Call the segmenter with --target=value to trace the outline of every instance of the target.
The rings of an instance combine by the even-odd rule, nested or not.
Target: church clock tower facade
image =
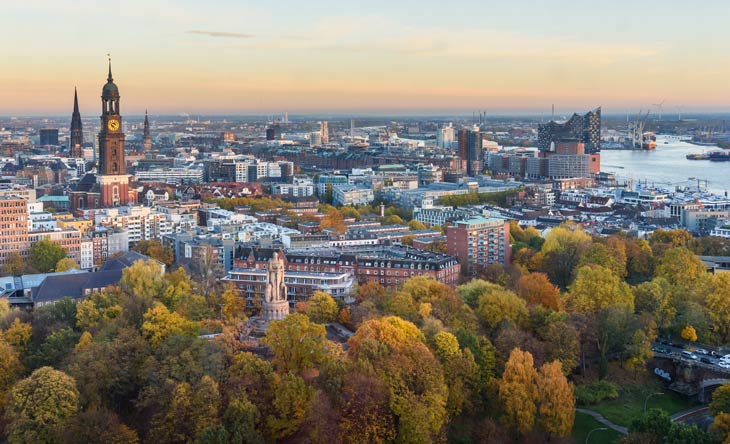
[[[102,89],[102,103],[101,128],[99,135],[99,160],[97,178],[97,182],[100,188],[101,207],[114,207],[129,204],[129,177],[126,173],[126,169],[124,149],[125,136],[122,130],[122,119],[120,113],[120,98],[119,91],[113,80],[110,61],[107,82]]]

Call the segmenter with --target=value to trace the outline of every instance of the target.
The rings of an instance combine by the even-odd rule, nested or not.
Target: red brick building
[[[467,275],[473,276],[486,267],[493,264],[508,265],[511,259],[511,254],[509,222],[503,219],[476,217],[468,220],[457,221],[451,226],[447,227],[447,252],[458,259]]]

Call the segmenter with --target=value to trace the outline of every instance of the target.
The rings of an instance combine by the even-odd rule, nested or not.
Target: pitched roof
[[[73,274],[50,276],[43,281],[40,286],[33,288],[32,293],[32,299],[34,303],[54,302],[64,297],[70,297],[76,299],[84,296],[85,290],[90,289],[100,289],[118,283],[122,276],[122,269],[112,270]]]

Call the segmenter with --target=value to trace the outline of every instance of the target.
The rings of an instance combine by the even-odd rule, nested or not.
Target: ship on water
[[[656,149],[657,145],[656,139],[656,134],[653,132],[645,132],[641,134],[641,137],[636,140],[634,144],[634,148],[638,149],[647,150],[652,150]]]
[[[700,153],[702,154],[693,153],[695,154],[688,154],[686,155],[686,159],[691,160],[706,160],[710,159],[710,155],[705,153]]]
[[[709,160],[712,161],[730,161],[730,152],[726,151],[714,151],[716,152],[711,152],[709,155]]]

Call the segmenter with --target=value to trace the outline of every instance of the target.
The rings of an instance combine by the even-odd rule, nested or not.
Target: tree
[[[25,260],[19,253],[15,252],[10,252],[6,258],[5,257],[5,262],[2,268],[2,274],[6,276],[20,276],[26,272],[28,268],[28,266]]]
[[[274,396],[272,402],[273,414],[266,417],[266,425],[269,432],[269,436],[277,440],[281,440],[291,435],[299,429],[303,422],[308,412],[313,394],[311,387],[307,386],[302,378],[292,373],[287,373],[278,379],[274,389]]]
[[[272,349],[274,356],[273,362],[276,368],[282,373],[292,372],[297,373],[318,366],[326,357],[328,348],[325,329],[323,325],[312,323],[305,314],[292,314],[281,320],[271,322],[265,337],[262,342]]]
[[[626,277],[626,258],[625,247],[622,251],[617,248],[613,249],[601,243],[593,243],[586,251],[581,258],[578,267],[591,264],[595,265],[599,265],[610,270],[614,274],[622,278]]]
[[[543,339],[545,346],[546,361],[558,360],[562,365],[563,373],[568,376],[578,366],[579,362],[580,347],[579,332],[572,326],[560,321],[551,322],[545,327],[540,330],[541,339]]]
[[[717,415],[721,413],[730,413],[730,384],[723,384],[714,391],[712,397],[712,401],[709,406],[709,410],[712,415]]]
[[[426,230],[427,228],[424,224],[419,221],[415,219],[414,219],[410,221],[409,220],[408,226],[410,231]]]
[[[244,320],[246,317],[244,312],[246,307],[246,302],[235,287],[233,283],[229,282],[226,286],[224,291],[221,297],[222,301],[222,312],[223,320],[228,323],[233,323]]]
[[[59,261],[67,256],[67,251],[56,243],[46,239],[38,241],[31,246],[29,253],[29,265],[41,273],[45,273],[52,272]]]
[[[28,377],[18,382],[11,390],[5,416],[9,423],[8,430],[9,441],[14,444],[41,444],[54,442],[53,436],[56,428],[75,415],[79,409],[79,395],[74,379],[64,373],[49,367],[43,367],[36,370]]]
[[[591,239],[589,235],[584,232],[578,227],[566,226],[564,225],[551,230],[546,237],[541,249],[543,257],[543,266],[550,277],[551,281],[562,288],[566,288],[570,283],[575,269],[579,262],[583,254],[589,247],[591,243]]]
[[[122,272],[122,277],[120,281],[120,286],[125,293],[144,299],[157,299],[161,298],[165,287],[165,281],[162,275],[162,269],[159,264],[153,261],[147,261],[137,260],[132,266],[125,268]]]
[[[722,412],[715,415],[713,423],[710,427],[709,431],[716,435],[719,435],[720,439],[723,443],[727,443],[730,435],[730,413]]]
[[[424,343],[424,336],[414,324],[393,316],[365,321],[348,342],[348,355],[364,369],[369,369],[388,386],[391,394],[390,407],[396,420],[398,435],[396,442],[407,443],[431,443],[440,435],[447,419],[447,409],[448,391],[441,366],[434,356]]]
[[[651,314],[659,327],[665,329],[671,327],[677,315],[677,310],[672,301],[672,287],[666,279],[659,277],[647,282],[645,282],[633,288],[635,303],[635,309],[637,313],[647,312]]]
[[[533,305],[539,304],[546,308],[557,311],[562,308],[562,302],[560,298],[560,290],[550,282],[546,274],[542,273],[531,273],[520,277],[517,283],[517,294],[521,297],[526,300],[528,304]]]
[[[334,322],[337,320],[339,309],[336,301],[328,293],[321,291],[317,291],[309,298],[306,313],[312,322],[322,324]]]
[[[516,430],[519,434],[524,435],[531,431],[534,426],[536,418],[538,398],[539,394],[537,384],[537,373],[534,367],[533,358],[529,352],[524,352],[516,347],[510,354],[509,358],[505,365],[505,369],[498,384],[499,392],[499,399],[504,411],[502,418],[504,424]]]
[[[686,340],[692,342],[696,342],[698,338],[697,335],[696,331],[694,327],[690,325],[686,325],[683,329],[681,333],[681,337]]]
[[[555,435],[566,438],[572,430],[575,416],[575,398],[572,384],[568,382],[562,371],[562,364],[556,360],[542,366],[536,378],[539,397],[539,409],[538,424],[551,436]]]
[[[495,328],[505,319],[513,321],[523,326],[528,316],[528,312],[525,300],[518,297],[515,293],[505,290],[494,290],[480,296],[478,303],[477,313],[484,322],[491,328]]]
[[[31,324],[21,322],[19,318],[15,318],[11,324],[2,335],[6,342],[12,346],[21,355],[25,353],[32,336],[32,328]]]
[[[206,244],[200,250],[196,258],[190,265],[190,271],[195,281],[198,285],[198,289],[207,300],[211,297],[218,283],[218,278],[224,274],[224,270],[219,258],[218,252],[210,244]]]
[[[198,324],[183,317],[175,312],[170,312],[163,304],[158,304],[146,312],[144,316],[144,322],[141,328],[142,335],[149,341],[152,346],[157,346],[169,338],[175,335],[193,335],[197,334],[198,328]]]
[[[691,285],[701,277],[707,275],[707,268],[696,255],[686,248],[680,247],[667,250],[659,260],[655,273],[656,276],[665,278],[670,284],[677,285]]]
[[[344,385],[341,392],[342,408],[341,418],[339,424],[339,442],[346,444],[386,444],[394,441],[396,434],[395,418],[389,406],[390,398],[388,386],[379,379],[361,372],[349,373],[343,380]]]
[[[571,310],[581,312],[596,312],[609,307],[618,306],[624,306],[633,310],[634,304],[633,295],[628,285],[607,269],[601,266],[587,265],[579,269],[575,280],[569,288],[568,306]]]
[[[100,408],[91,408],[69,419],[57,433],[58,444],[74,444],[83,442],[89,444],[139,444],[139,438],[136,432],[121,422],[115,413],[106,409]]]
[[[19,353],[9,344],[0,337],[0,412],[4,411],[3,410],[6,394],[11,387],[15,382],[20,374],[22,367],[20,360]]]
[[[132,250],[136,251],[153,259],[155,259],[163,263],[168,267],[173,265],[175,261],[174,252],[170,247],[161,245],[158,241],[150,240],[141,240],[135,244]]]
[[[71,258],[66,257],[59,260],[55,266],[55,272],[61,272],[68,271],[74,269],[79,270],[80,268],[78,264]]]
[[[404,224],[404,222],[402,218],[397,215],[393,214],[389,215],[382,219],[381,224],[381,225],[385,226],[390,225],[400,225]]]
[[[466,283],[457,287],[457,291],[462,300],[472,308],[477,308],[480,295],[499,290],[503,290],[503,288],[496,284],[480,279],[473,279]]]
[[[319,226],[320,230],[331,229],[337,234],[341,235],[345,233],[347,229],[342,213],[332,206],[327,212],[325,216],[321,221]]]
[[[260,428],[261,415],[257,407],[244,395],[230,401],[225,411],[223,420],[230,439],[230,444],[264,444],[264,437],[261,433]]]
[[[723,343],[727,343],[730,338],[730,274],[724,273],[712,276],[711,290],[706,296],[705,303],[710,320],[713,325],[713,329]]]

